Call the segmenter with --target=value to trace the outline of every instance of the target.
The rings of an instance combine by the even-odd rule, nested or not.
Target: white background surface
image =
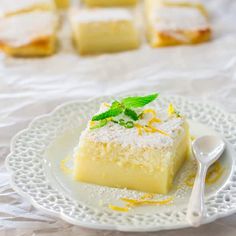
[[[87,236],[94,235],[137,235],[134,233],[126,233],[89,230],[70,225],[60,220],[49,217],[35,209],[11,189],[9,182],[9,176],[4,167],[4,160],[9,150],[10,140],[15,133],[25,127],[35,116],[49,112],[58,105],[66,101],[102,95],[115,94],[136,90],[147,91],[158,91],[164,94],[176,94],[188,96],[191,98],[208,100],[216,102],[226,111],[236,113],[236,0],[207,0],[206,4],[209,10],[214,31],[214,38],[212,42],[196,46],[178,47],[158,49],[151,49],[145,44],[137,51],[116,54],[82,58],[75,54],[70,43],[70,36],[67,28],[61,32],[60,36],[63,41],[61,48],[55,56],[43,59],[12,59],[0,54],[0,235],[18,235],[25,236],[32,235],[73,236],[83,235]],[[143,235],[179,235],[183,236],[199,235],[232,236],[236,235],[236,214],[196,229],[188,229],[155,233],[139,234]]]

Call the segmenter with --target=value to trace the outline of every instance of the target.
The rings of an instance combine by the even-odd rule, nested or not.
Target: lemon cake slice
[[[114,52],[134,49],[139,46],[139,36],[137,31],[132,13],[128,9],[114,8],[108,8],[104,9],[90,9],[76,10],[72,10],[70,14],[70,19],[72,27],[73,34],[73,38],[75,45],[77,49],[80,54],[95,54],[108,52]]]
[[[149,43],[153,47],[157,47],[173,45],[184,44],[194,44],[204,42],[210,40],[211,36],[211,28],[208,19],[204,10],[200,10],[199,6],[191,6],[191,4],[188,6],[183,4],[182,6],[172,5],[167,6],[160,4],[148,5],[146,12],[147,26],[147,35]]]
[[[183,164],[188,155],[189,147],[189,138],[188,125],[185,118],[179,115],[170,103],[169,108],[163,108],[157,105],[153,108],[149,106],[145,108],[143,107],[157,98],[157,94],[141,97],[131,97],[125,98],[120,101],[115,101],[110,104],[103,103],[98,113],[92,118],[87,127],[82,133],[78,145],[74,151],[75,162],[74,175],[75,179],[81,181],[106,186],[132,189],[147,192],[167,194],[171,187],[174,177]]]
[[[36,10],[47,11],[51,11],[55,10],[55,4],[53,0],[0,0],[0,17],[11,16],[17,14],[24,13]]]
[[[14,56],[23,56],[21,57],[30,56],[44,56],[51,55],[55,51],[56,43],[56,32],[58,25],[58,18],[53,12],[47,12],[35,11],[30,13],[21,14],[1,19],[0,24],[0,48],[7,54]]]
[[[57,8],[61,9],[65,9],[69,7],[70,5],[70,0],[55,0],[55,1]]]
[[[131,6],[136,4],[137,2],[137,0],[84,0],[84,1],[88,6],[93,7],[104,7],[121,6]]]

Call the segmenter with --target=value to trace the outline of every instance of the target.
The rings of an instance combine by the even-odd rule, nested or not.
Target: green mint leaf
[[[108,119],[103,119],[105,120],[100,120],[98,124],[94,126],[90,127],[91,130],[103,127],[104,126],[108,123],[107,120]]]
[[[147,96],[140,97],[142,96],[138,97],[139,96],[133,97],[129,97],[125,98],[120,102],[127,108],[135,108],[142,107],[148,104],[153,101],[157,98],[159,94],[158,93],[154,93],[156,94],[152,94]]]
[[[124,112],[124,114],[132,119],[132,120],[137,121],[139,118],[137,114],[134,110],[127,108],[126,108]]]
[[[123,108],[122,107],[118,107],[116,108],[111,108],[105,112],[99,114],[92,117],[92,121],[97,121],[112,117],[116,117],[117,116],[123,112]]]

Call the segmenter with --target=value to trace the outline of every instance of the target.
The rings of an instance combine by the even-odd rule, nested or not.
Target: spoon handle
[[[208,167],[205,165],[201,163],[199,163],[199,165],[198,169],[193,188],[189,202],[187,212],[187,219],[188,221],[191,225],[196,227],[199,226],[205,213],[204,204],[204,195],[205,183],[205,179]]]

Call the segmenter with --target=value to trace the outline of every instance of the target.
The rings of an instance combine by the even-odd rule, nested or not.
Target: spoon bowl
[[[218,136],[215,136],[209,135],[207,136],[203,136],[193,141],[192,146],[193,152],[195,157],[198,161],[203,163],[208,164],[208,166],[212,165],[222,154],[225,148],[225,144],[223,140]]]

